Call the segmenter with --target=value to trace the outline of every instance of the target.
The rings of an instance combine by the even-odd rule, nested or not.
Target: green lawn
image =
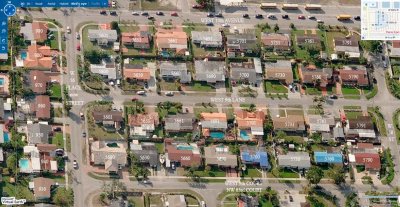
[[[185,198],[187,205],[199,205],[198,201],[196,201],[198,200],[194,198],[189,196],[185,196]]]
[[[61,89],[61,85],[59,84],[52,84],[50,88],[51,94],[51,98],[60,99],[62,98]]]
[[[366,98],[369,99],[373,98],[378,92],[378,88],[375,84],[371,87],[373,88],[369,88],[363,89],[363,92]]]
[[[166,91],[178,91],[179,87],[178,89],[179,83],[173,82],[168,82],[163,80],[157,83],[161,84],[160,85],[161,90]]]
[[[332,54],[333,52],[334,54],[334,50],[333,39],[336,37],[341,37],[345,38],[347,34],[348,33],[336,32],[326,32],[326,36],[327,50],[328,55]]]
[[[144,204],[144,202],[143,197],[139,197],[133,196],[132,197],[128,197],[128,203],[135,207],[145,207]]]
[[[157,151],[159,154],[163,154],[164,152],[164,143],[155,143],[155,148],[156,146]]]
[[[346,110],[360,110],[363,108],[360,106],[348,105],[350,106],[343,106],[343,109]]]
[[[199,105],[198,105],[194,107],[194,113],[196,117],[199,117],[201,112],[202,113],[205,112],[205,113],[218,112],[218,108],[215,107],[215,105],[209,106],[210,105],[206,105],[206,107]]]
[[[127,26],[119,26],[120,31],[123,32],[135,32],[139,31],[140,27],[139,29],[139,26],[135,25],[131,25]]]
[[[293,45],[295,50],[296,58],[304,60],[309,60],[314,58],[311,56],[309,51],[307,51],[307,49],[297,44],[297,36],[311,35],[312,33],[312,31],[311,30],[307,30],[307,34],[306,35],[305,30],[292,30],[291,38],[292,38]],[[325,38],[323,36],[323,32],[317,29],[316,30],[316,35],[319,36],[321,41],[320,43],[315,43],[315,45],[318,49],[318,54],[320,50],[324,50],[324,48],[322,48],[321,42],[322,42],[325,42]]]
[[[206,83],[200,82],[193,82],[188,86],[186,86],[187,90],[193,91],[206,92],[215,92],[215,88],[214,88]]]
[[[344,97],[344,98],[349,99],[358,99],[362,98],[360,96],[360,91],[356,88],[343,87],[342,89],[342,93]]]
[[[392,68],[393,73],[393,77],[397,78],[400,77],[400,65],[393,65]]]
[[[362,116],[363,115],[362,112],[354,111],[346,111],[345,114],[347,119],[354,119],[358,117],[358,116]]]
[[[161,195],[149,195],[149,199],[150,205],[148,206],[163,206],[164,204],[162,200],[162,199]]]
[[[29,181],[26,179],[20,180],[19,184],[11,184],[9,181],[9,177],[7,176],[3,176],[3,182],[0,183],[0,187],[2,195],[2,196],[6,196],[15,197],[18,199],[25,199],[28,201],[34,201],[34,196],[32,192],[32,191],[29,190],[28,185]]]
[[[282,178],[299,178],[299,174],[295,172],[288,170],[283,169],[279,171],[279,177]]]
[[[55,135],[51,138],[51,142],[49,143],[54,144],[59,148],[63,148],[62,149],[64,148],[64,144],[63,135],[62,133],[55,133]]]
[[[309,95],[320,95],[322,94],[322,90],[321,92],[318,88],[311,87],[307,87],[306,90],[306,94]]]
[[[260,171],[254,168],[251,168],[249,166],[243,174],[244,174],[244,177],[248,177],[255,178],[262,177],[262,175]]]
[[[218,168],[214,167],[209,171],[202,170],[198,170],[193,173],[201,177],[224,177],[226,176],[226,172]]]
[[[373,121],[377,127],[379,131],[382,136],[387,136],[387,133],[385,123],[383,116],[380,111],[373,107],[368,107],[368,112],[370,116],[371,116]]]
[[[265,81],[265,89],[266,93],[288,93],[288,89],[278,81]]]
[[[165,3],[162,3],[159,1],[139,0],[141,1],[141,6],[142,10],[146,10],[171,11],[176,11],[177,9],[174,5],[167,1],[167,4],[164,0],[163,2]]]

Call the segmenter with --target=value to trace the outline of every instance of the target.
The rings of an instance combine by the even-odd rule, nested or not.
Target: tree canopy
[[[306,175],[306,179],[308,180],[310,184],[314,184],[316,185],[320,182],[323,177],[323,172],[321,168],[317,166],[312,166],[308,171]]]

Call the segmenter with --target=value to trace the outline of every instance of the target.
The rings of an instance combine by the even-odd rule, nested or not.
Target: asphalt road
[[[76,59],[77,55],[76,46],[78,42],[75,37],[77,26],[87,22],[107,23],[111,21],[130,21],[134,20],[140,24],[147,24],[148,20],[144,17],[131,15],[130,11],[121,10],[117,16],[100,16],[98,10],[78,9],[66,16],[60,11],[54,11],[45,8],[44,12],[29,12],[35,18],[44,18],[57,19],[64,27],[71,26],[72,34],[67,35],[66,48],[68,71],[63,77],[64,83],[69,85],[69,89],[74,105],[68,120],[71,130],[72,151],[69,155],[71,160],[77,160],[79,164],[79,169],[73,171],[72,179],[75,196],[75,207],[88,206],[87,199],[90,194],[101,188],[103,182],[89,177],[85,171],[86,160],[84,157],[85,143],[81,135],[85,128],[84,124],[80,119],[79,114],[82,110],[82,105],[96,100],[112,100],[116,103],[121,103],[129,100],[133,97],[117,94],[110,96],[99,96],[86,93],[79,88],[78,84]],[[315,28],[316,22],[312,20],[300,20],[296,17],[301,14],[306,16],[310,15],[309,12],[301,10],[288,13],[291,20],[281,20],[279,15],[286,12],[280,10],[269,12],[259,10],[255,5],[245,10],[234,11],[228,10],[224,11],[224,18],[212,18],[217,26],[221,23],[228,23],[232,26],[243,27],[252,27],[256,24],[267,22],[271,24],[279,23],[280,28],[288,28],[291,22],[298,28]],[[242,99],[219,94],[210,94],[202,96],[190,94],[171,97],[159,96],[155,94],[149,94],[148,96],[139,98],[147,104],[155,104],[162,101],[177,101],[189,106],[198,103],[222,100],[221,104],[228,100],[250,103],[274,107],[282,103],[286,105],[293,101],[306,107],[313,104],[311,97],[304,97],[294,100],[273,100],[265,98],[246,98]],[[381,67],[377,67],[375,73],[378,81],[379,91],[378,95],[370,101],[341,99],[334,101],[334,105],[326,105],[326,107],[335,110],[345,105],[380,106],[388,125],[391,124],[391,115],[400,102],[392,97],[387,90]],[[158,181],[156,178],[153,182],[153,189],[183,189],[188,188],[193,189],[209,201],[209,206],[216,206],[216,196],[226,188],[225,184],[218,183],[208,184],[206,189],[191,188],[187,183],[178,182],[172,178]],[[323,19],[325,24],[340,25],[345,25],[351,28],[358,28],[361,23],[352,21],[346,22],[337,22],[335,15],[343,14],[359,15],[359,7],[326,7],[323,13],[312,14],[318,19]],[[173,19],[174,23],[181,23],[185,20],[198,23],[211,20],[204,13],[187,10],[179,14],[179,17],[157,16],[157,22]],[[277,14],[279,20],[256,20],[252,14],[250,20],[241,17],[243,13],[253,14],[258,13],[266,14],[271,13]],[[268,185],[278,190],[288,188],[301,190],[302,186],[298,184],[289,185],[280,183],[264,183],[264,188]],[[395,163],[398,163],[398,148],[396,142],[388,139],[383,144],[392,148]],[[330,192],[347,194],[347,189],[338,189],[333,185],[324,185]],[[135,182],[126,182],[127,188],[138,189],[149,187],[139,185]],[[360,191],[366,191],[372,188],[362,184],[362,186],[352,186]],[[388,186],[377,186],[382,190],[390,190]],[[396,166],[396,181],[400,169]]]

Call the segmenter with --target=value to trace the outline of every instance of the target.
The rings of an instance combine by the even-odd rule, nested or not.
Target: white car
[[[139,12],[135,11],[133,11],[132,14],[133,15],[137,16],[138,14],[139,16]]]
[[[139,95],[145,95],[147,93],[144,91],[137,91],[136,94]]]
[[[170,91],[168,92],[166,92],[165,95],[168,96],[174,96],[174,92]]]
[[[73,163],[73,168],[76,169],[78,168],[78,164],[76,160],[74,160]]]
[[[226,23],[222,24],[222,27],[230,27],[230,25]]]
[[[317,23],[324,23],[324,21],[319,19],[315,21],[319,22]]]
[[[71,29],[68,25],[66,29],[68,34],[71,33]]]
[[[80,40],[78,39],[80,39],[80,35],[77,31],[76,34],[76,39]]]

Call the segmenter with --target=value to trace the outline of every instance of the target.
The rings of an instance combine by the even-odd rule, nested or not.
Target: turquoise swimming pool
[[[21,59],[24,60],[27,58],[27,52],[26,51],[22,51],[21,54]]]
[[[4,78],[0,78],[0,86],[3,86],[4,84]]]
[[[9,133],[7,132],[3,132],[3,136],[4,142],[8,142],[9,140]]]
[[[250,138],[250,137],[246,131],[242,130],[240,130],[240,137],[244,140],[249,140]]]
[[[216,139],[223,139],[225,136],[226,135],[222,132],[210,132],[210,137]]]
[[[29,169],[29,160],[27,159],[20,159],[19,162],[19,167],[22,169],[20,170],[25,170]]]
[[[181,150],[193,150],[193,146],[189,146],[191,145],[185,146],[181,145],[176,147],[178,148],[176,149]]]

